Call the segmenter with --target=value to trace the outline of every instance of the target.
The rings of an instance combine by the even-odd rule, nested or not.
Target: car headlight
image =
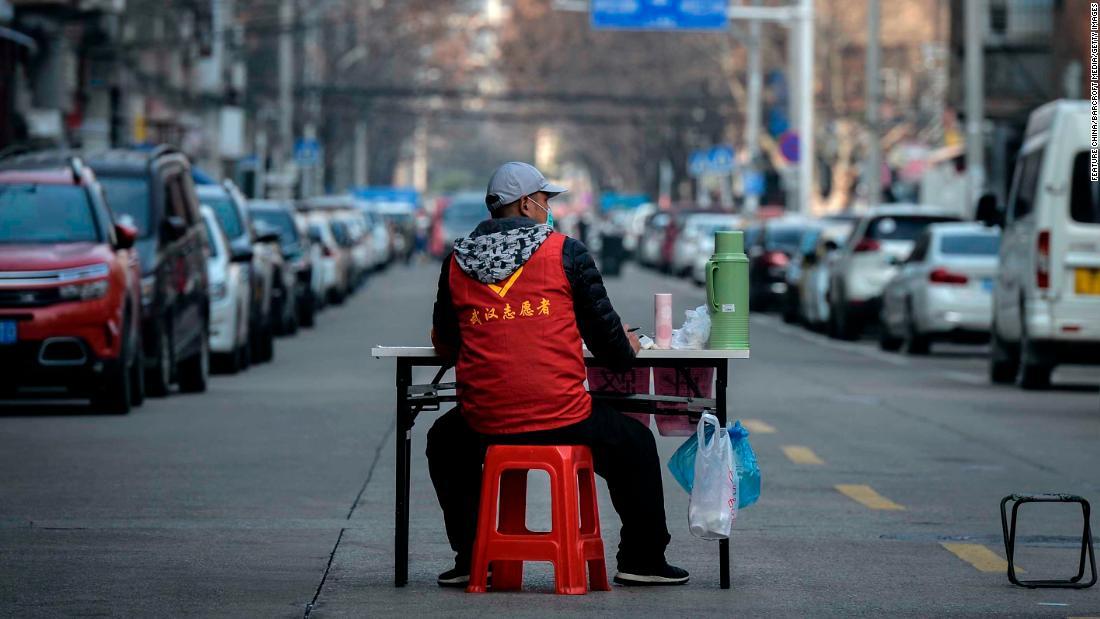
[[[76,284],[70,284],[64,285],[59,288],[59,295],[62,300],[88,300],[99,299],[106,295],[109,285],[108,280],[104,279],[91,282]]]
[[[217,282],[211,282],[209,286],[209,293],[213,301],[219,301],[225,298],[228,293],[228,287],[225,281],[221,281]]]

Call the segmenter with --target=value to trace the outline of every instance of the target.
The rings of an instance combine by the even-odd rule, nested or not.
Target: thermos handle
[[[717,313],[719,309],[716,299],[717,296],[714,287],[714,274],[718,267],[716,263],[710,262],[712,263],[707,264],[705,273],[707,301],[708,306],[712,313]]]

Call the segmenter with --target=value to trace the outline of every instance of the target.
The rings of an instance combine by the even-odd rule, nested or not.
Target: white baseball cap
[[[532,165],[521,162],[509,162],[502,165],[492,174],[487,187],[486,204],[491,211],[514,202],[525,196],[541,191],[553,196],[568,191],[566,187],[548,182],[540,171]]]

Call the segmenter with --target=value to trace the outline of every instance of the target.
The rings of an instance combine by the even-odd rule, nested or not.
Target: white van
[[[1048,103],[1031,113],[1005,211],[1005,221],[999,257],[1000,269],[994,286],[990,378],[997,383],[1017,382],[1022,388],[1047,388],[1054,366],[1064,363],[1100,363],[1100,184],[1092,179],[1090,167],[1090,104],[1086,101],[1062,101]]]

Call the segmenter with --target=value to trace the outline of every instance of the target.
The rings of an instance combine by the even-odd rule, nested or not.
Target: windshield
[[[940,252],[946,255],[985,256],[994,256],[998,254],[1000,241],[1000,237],[996,235],[976,234],[953,234],[943,236],[940,241]]]
[[[770,251],[778,250],[788,253],[792,253],[798,248],[804,229],[800,227],[768,227],[765,231],[764,244],[766,249]]]
[[[137,229],[139,238],[148,238],[151,234],[151,214],[148,182],[145,177],[127,176],[107,176],[99,175],[99,181],[106,195],[108,204],[115,217],[116,221],[130,225]]]
[[[1092,181],[1090,166],[1090,152],[1081,150],[1076,156],[1074,162],[1071,182],[1070,213],[1073,220],[1080,223],[1093,224],[1100,224],[1100,183]]]
[[[869,224],[866,237],[870,239],[890,241],[914,241],[929,224],[942,222],[957,221],[955,218],[946,217],[907,216],[886,216],[876,218]]]
[[[0,243],[71,243],[100,241],[100,233],[85,190],[81,187],[65,185],[0,185]]]
[[[443,214],[443,221],[449,233],[453,234],[464,235],[473,230],[481,221],[487,217],[487,210],[484,203],[469,201],[456,201],[446,208]]]
[[[293,219],[290,214],[284,211],[270,210],[252,210],[251,214],[254,220],[264,223],[278,230],[280,239],[280,243],[284,248],[298,243],[298,232]]]
[[[239,212],[235,204],[228,195],[215,196],[207,195],[200,200],[212,209],[226,235],[230,239],[237,239],[245,233],[244,225]]]

